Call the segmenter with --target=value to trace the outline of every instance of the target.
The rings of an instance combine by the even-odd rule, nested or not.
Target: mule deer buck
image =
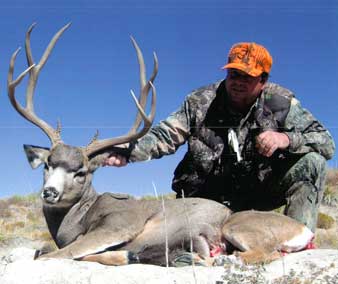
[[[92,177],[95,170],[103,165],[103,161],[110,155],[114,146],[133,141],[141,137],[147,132],[153,121],[155,112],[156,91],[153,84],[158,70],[158,63],[155,53],[153,72],[149,80],[146,79],[145,66],[142,53],[136,42],[132,39],[138,57],[141,87],[139,100],[134,97],[138,111],[134,124],[129,132],[123,136],[102,140],[95,139],[85,147],[76,147],[65,144],[61,139],[59,126],[55,129],[36,115],[34,111],[33,97],[39,74],[58,40],[69,24],[58,31],[50,42],[39,62],[35,65],[30,46],[30,37],[34,24],[27,31],[25,45],[28,68],[13,80],[15,62],[19,49],[12,55],[8,77],[8,93],[10,101],[16,111],[26,119],[40,128],[50,138],[51,148],[23,145],[32,169],[44,164],[44,181],[41,195],[43,202],[43,212],[50,232],[59,249],[37,257],[40,258],[68,258],[78,260],[93,261],[111,265],[119,265],[137,262],[164,265],[172,261],[183,251],[191,252],[196,259],[209,263],[210,255],[221,247],[226,253],[232,245],[241,251],[239,255],[247,262],[269,260],[279,256],[278,250],[302,249],[312,237],[312,233],[304,226],[289,218],[279,214],[249,211],[232,214],[228,208],[214,201],[197,198],[166,200],[164,208],[161,201],[153,200],[137,200],[110,193],[97,194],[92,185]],[[15,98],[15,89],[27,74],[29,75],[25,108]],[[151,108],[149,115],[144,112],[148,95],[152,91]]]

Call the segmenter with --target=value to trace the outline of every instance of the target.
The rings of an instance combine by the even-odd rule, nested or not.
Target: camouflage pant
[[[317,224],[318,208],[322,200],[325,187],[326,167],[326,160],[320,155],[316,153],[309,153],[302,157],[287,173],[281,182],[281,187],[286,190],[286,201],[285,214],[295,219],[304,224],[314,232]]]
[[[287,159],[280,164],[274,173],[273,177],[269,180],[265,182],[259,187],[249,191],[245,188],[239,189],[236,195],[237,196],[233,202],[235,211],[240,211],[249,209],[266,210],[271,210],[279,207],[285,204],[285,215],[289,216],[304,224],[313,231],[315,231],[317,221],[318,209],[323,196],[326,172],[326,161],[324,157],[315,152],[311,152],[304,155],[295,157],[291,159]]]

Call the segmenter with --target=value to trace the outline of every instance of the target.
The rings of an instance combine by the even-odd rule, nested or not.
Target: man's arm
[[[222,81],[217,82],[197,89],[188,95],[180,108],[171,114],[167,119],[162,121],[157,125],[151,128],[147,134],[133,144],[126,146],[130,149],[128,160],[122,155],[113,155],[105,161],[105,165],[116,166],[123,166],[130,162],[142,161],[159,158],[165,155],[169,155],[175,153],[179,146],[185,143],[196,125],[203,117],[210,104],[216,96],[216,91]]]
[[[175,153],[179,146],[185,143],[186,140],[190,134],[190,119],[191,119],[188,99],[182,104],[181,108],[171,114],[167,119],[162,121],[157,125],[151,128],[147,134],[134,143],[120,146],[124,148],[127,148],[129,153],[127,157],[118,153],[118,151],[110,156],[105,162],[105,165],[119,167],[124,166],[129,162],[144,161],[159,158],[163,156]]]
[[[285,123],[285,133],[289,138],[289,146],[287,149],[289,152],[294,153],[304,154],[310,152],[316,152],[320,154],[327,159],[331,159],[334,153],[335,149],[335,145],[332,137],[328,130],[308,111],[300,106],[300,102],[293,97],[291,104],[290,110],[287,116]]]
[[[149,132],[143,137],[131,145],[131,151],[129,159],[130,162],[142,161],[159,158],[165,155],[169,155],[175,153],[179,146],[185,143],[190,133],[190,115],[188,101],[185,101],[180,109],[171,114],[168,118],[162,121],[157,125],[151,128]]]

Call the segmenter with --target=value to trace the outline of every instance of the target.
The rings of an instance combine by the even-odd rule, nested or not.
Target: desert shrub
[[[0,218],[8,218],[12,216],[12,214],[10,210],[8,209],[1,209],[0,207]]]
[[[338,186],[338,169],[329,169],[327,173],[326,179],[326,183],[328,186],[332,186],[337,188]]]
[[[9,209],[8,201],[6,200],[0,200],[0,218],[6,218],[11,217],[11,213]]]
[[[8,204],[7,200],[0,200],[0,209],[7,209],[8,208]]]
[[[3,226],[5,234],[6,233],[12,233],[18,230],[19,229],[24,228],[25,226],[25,222],[21,221],[17,221],[17,222],[8,223]]]
[[[337,232],[332,231],[322,230],[317,230],[315,235],[315,239],[314,241],[315,245],[317,248],[328,249],[338,249],[338,237],[336,233]]]
[[[331,229],[335,222],[335,219],[332,217],[326,214],[319,212],[318,217],[317,224],[317,228],[326,229]]]
[[[50,231],[44,230],[46,231],[34,231],[30,233],[31,238],[34,240],[40,240],[49,242],[49,241],[53,242],[53,240],[49,232]]]
[[[42,212],[38,212],[30,211],[27,214],[27,220],[33,224],[38,224],[42,222],[41,220],[42,218]]]
[[[334,206],[338,205],[338,191],[337,187],[327,185],[324,192],[322,203],[323,203],[330,206]]]
[[[324,193],[323,200],[322,202],[327,205],[333,206],[337,206],[338,204],[338,169],[329,169],[327,173],[326,180],[326,184]]]
[[[284,205],[280,207],[273,210],[274,212],[278,213],[283,214],[285,209],[285,206]]]
[[[3,241],[4,243],[7,239],[7,237],[4,233],[0,232],[0,245]]]
[[[25,196],[19,195],[15,195],[7,199],[7,203],[10,205],[25,206],[31,205],[31,204],[36,202],[39,198],[39,194],[37,193],[31,193],[33,194],[23,195]]]
[[[160,195],[157,197],[153,195],[146,195],[141,197],[141,200],[162,200],[163,197],[164,200],[175,199],[176,197],[176,193],[167,193],[169,194]]]
[[[7,201],[9,205],[25,205],[25,201],[24,196],[17,195],[13,195],[15,196],[10,197]]]

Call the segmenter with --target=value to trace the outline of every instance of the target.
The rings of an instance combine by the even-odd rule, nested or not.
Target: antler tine
[[[131,90],[132,95],[138,110],[138,113],[134,124],[129,132],[125,135],[108,139],[94,141],[85,148],[87,156],[90,156],[104,149],[106,149],[112,146],[127,143],[135,140],[143,136],[147,133],[153,122],[155,114],[156,108],[156,89],[153,83],[157,74],[158,70],[158,62],[155,52],[154,55],[154,66],[153,73],[149,81],[146,82],[145,66],[142,53],[135,40],[132,37],[132,41],[136,50],[137,54],[138,61],[140,66],[140,73],[141,91],[139,101]],[[148,94],[151,88],[152,91],[151,108],[149,115],[147,116],[144,111]],[[137,130],[142,121],[142,118],[144,122],[143,128],[137,132]]]
[[[50,140],[53,146],[54,145],[61,142],[61,139],[59,131],[54,129],[48,124],[37,116],[34,111],[33,97],[38,78],[39,73],[47,61],[56,43],[63,33],[71,24],[68,24],[59,30],[54,36],[47,47],[38,64],[34,64],[30,43],[30,35],[36,24],[32,24],[29,28],[26,34],[25,43],[25,47],[26,53],[27,63],[29,67],[19,75],[17,79],[13,81],[14,67],[16,57],[20,49],[14,52],[15,53],[11,57],[7,83],[8,87],[8,94],[10,101],[13,106],[19,113],[21,115],[44,131]],[[26,93],[26,108],[22,107],[20,103],[16,100],[15,95],[15,88],[21,81],[28,72],[29,74],[29,78],[28,85]]]
[[[152,89],[152,93],[151,110],[149,115],[147,116],[144,111],[141,104],[137,99],[133,91],[131,89],[131,93],[135,103],[137,107],[139,112],[138,114],[143,118],[144,122],[144,126],[142,130],[140,132],[141,134],[144,130],[146,133],[151,126],[155,115],[156,103],[156,91],[155,86],[151,83],[153,82],[149,81],[149,85],[150,85]],[[130,132],[128,133],[136,133],[134,132],[128,131]],[[143,135],[139,134],[137,135],[141,135],[141,136]]]
[[[139,100],[140,104],[142,107],[142,109],[145,109],[148,94],[151,87],[149,82],[153,83],[156,77],[158,70],[158,60],[155,52],[153,53],[154,59],[154,65],[153,72],[148,82],[146,82],[146,71],[143,56],[141,51],[137,43],[133,37],[131,37],[132,42],[137,53],[137,57],[139,62],[140,70],[140,75],[141,91]],[[138,112],[136,116],[134,124],[132,128],[130,129],[129,134],[135,133],[139,127],[142,121],[142,115]]]
[[[34,62],[31,50],[30,39],[30,35],[33,29],[36,25],[36,23],[33,23],[28,29],[26,33],[25,43],[26,57],[28,66],[30,66],[35,63]]]

